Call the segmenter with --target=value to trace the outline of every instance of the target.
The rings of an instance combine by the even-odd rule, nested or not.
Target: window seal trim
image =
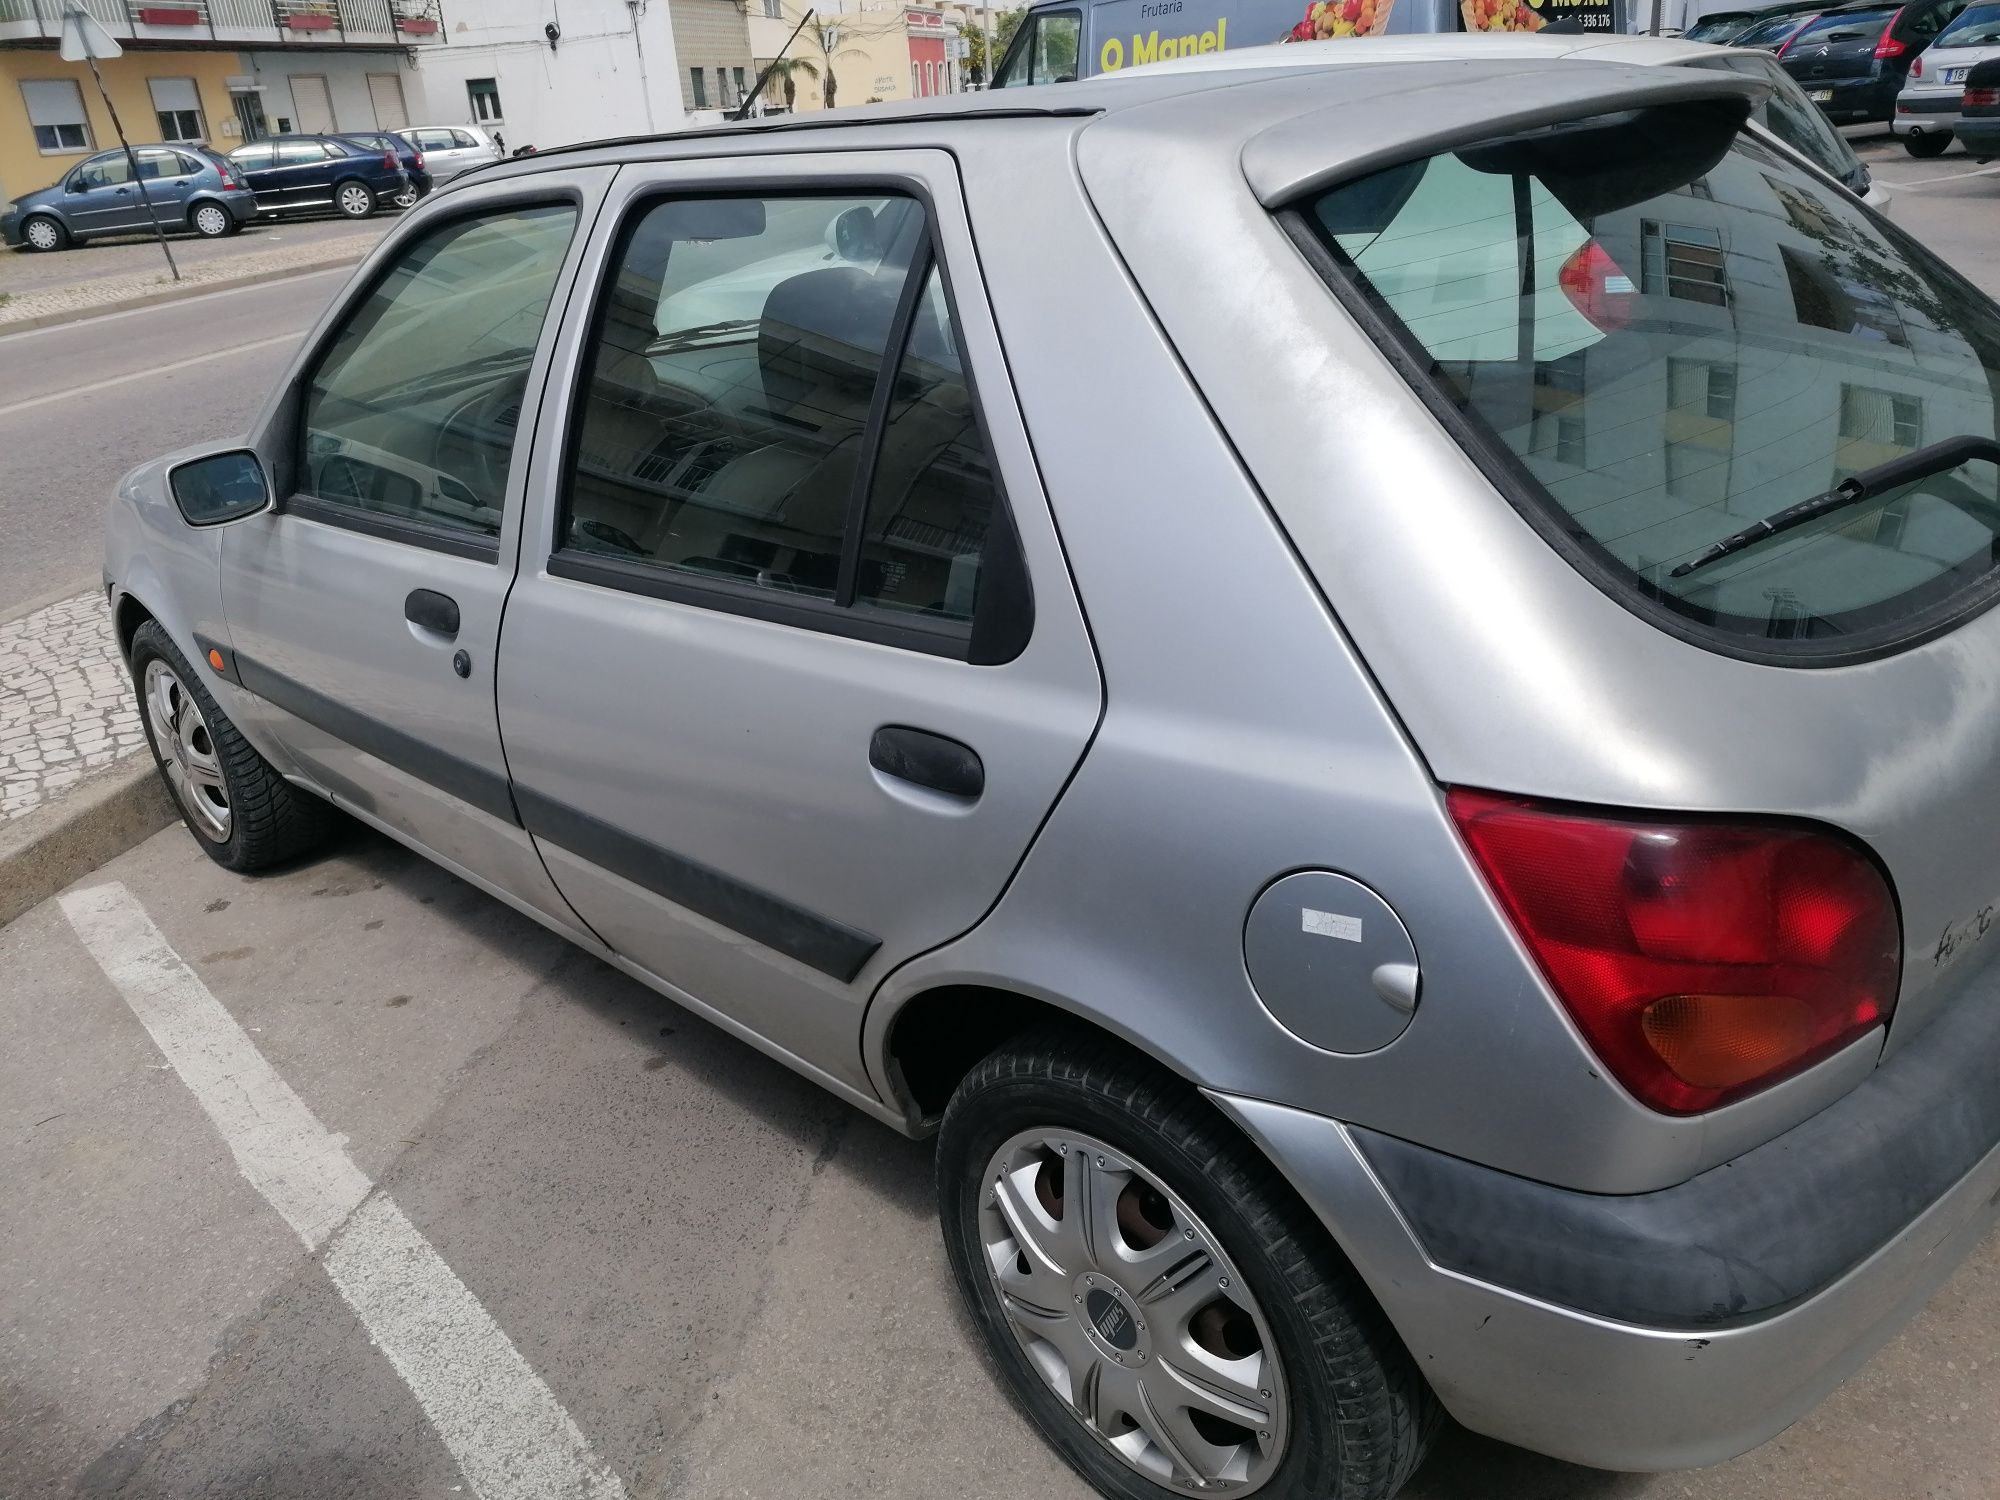
[[[892,317],[885,344],[882,367],[877,376],[864,426],[853,480],[843,518],[843,533],[834,601],[838,607],[851,609],[856,606],[860,565],[870,504],[896,383],[910,340],[915,312],[936,259],[927,232],[924,242],[913,256]]]
[[[623,251],[639,218],[658,203],[675,199],[734,197],[825,197],[873,191],[912,197],[924,208],[923,238],[911,261],[937,267],[948,313],[955,326],[962,326],[951,269],[940,242],[937,203],[929,183],[915,174],[859,168],[825,175],[788,171],[695,184],[648,183],[614,206],[618,218],[596,278],[564,408],[557,499],[544,567],[550,575],[618,589],[950,658],[981,666],[1005,665],[1023,654],[1032,638],[1035,615],[1033,582],[1003,474],[999,467],[976,373],[969,358],[961,362],[980,442],[991,464],[995,504],[977,603],[971,621],[926,621],[859,600],[849,607],[763,589],[748,589],[670,569],[656,562],[597,557],[566,545],[593,355]],[[877,384],[893,389],[897,362],[886,359]],[[776,598],[783,613],[767,613],[751,606]],[[872,493],[873,469],[865,472],[865,484]]]
[[[1522,460],[1489,429],[1450,399],[1433,361],[1395,317],[1384,299],[1311,224],[1302,197],[1280,207],[1273,217],[1345,313],[1352,317],[1475,467],[1558,556],[1614,602],[1675,639],[1722,656],[1765,666],[1814,669],[1856,665],[1896,655],[1946,634],[2000,601],[2000,561],[1980,580],[1894,624],[1815,641],[1752,637],[1699,623],[1653,597],[1635,583],[1636,575],[1550,501]],[[1933,255],[1926,270],[1945,274],[1970,287],[1965,279]]]
[[[784,592],[670,568],[654,562],[600,556],[565,547],[553,552],[545,564],[549,576],[696,607],[961,660],[967,657],[972,632],[966,622],[934,620],[877,609],[840,607],[834,600]]]
[[[499,557],[499,539],[487,539],[424,522],[367,511],[302,492],[294,492],[277,510],[305,519],[383,539],[405,543],[439,553],[497,565]]]

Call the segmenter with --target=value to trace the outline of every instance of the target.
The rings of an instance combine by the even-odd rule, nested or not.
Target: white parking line
[[[1876,178],[1888,187],[1898,189],[1919,189],[1940,183],[2000,174],[2000,165],[1967,170],[1907,181],[1894,180],[1882,177]]]
[[[624,1500],[622,1482],[599,1458],[556,1398],[434,1248],[347,1155],[344,1138],[328,1132],[163,936],[124,885],[114,882],[63,895],[59,903],[75,931],[222,1135],[244,1175],[321,1259],[331,1281],[405,1382],[481,1500]]]

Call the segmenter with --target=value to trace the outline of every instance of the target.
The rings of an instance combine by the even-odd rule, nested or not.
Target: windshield
[[[1624,116],[1556,148],[1543,136],[1421,159],[1336,188],[1309,203],[1306,214],[1355,280],[1495,460],[1494,474],[1612,589],[1638,595],[1713,633],[1813,644],[1789,647],[1827,656],[1913,636],[1925,615],[1991,575],[2000,556],[2000,476],[1985,462],[1910,483],[1676,579],[1671,570],[1730,533],[1858,473],[1953,435],[1995,436],[2000,366],[2000,309],[1906,236],[1753,137],[1729,132],[1712,151],[1686,126],[1655,122],[1615,140]]]
[[[1972,6],[1965,10],[1942,31],[1934,45],[1939,48],[1984,46],[2000,44],[2000,4]]]
[[[1702,20],[1682,34],[1684,40],[1720,42],[1746,27],[1746,18],[1738,16],[1720,17]]]
[[[1851,41],[1872,40],[1880,36],[1894,15],[1893,11],[1824,14],[1809,22],[1795,40],[1795,46],[1803,46],[1812,41]]]

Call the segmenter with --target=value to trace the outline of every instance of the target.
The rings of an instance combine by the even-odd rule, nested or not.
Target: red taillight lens
[[[413,160],[415,168],[422,171],[424,165],[424,157],[423,152],[419,151],[414,154]]]
[[[399,164],[396,152],[385,149],[383,153],[383,164],[386,169],[395,170]]]
[[[1967,88],[1963,93],[1961,103],[1963,108],[1995,107],[2000,105],[2000,87],[1993,88]]]
[[[1921,54],[1913,60],[1911,65],[1910,76],[1914,78],[1921,78],[1923,74],[1923,63]]]
[[[1600,243],[1593,239],[1580,247],[1565,260],[1558,272],[1558,285],[1578,311],[1601,330],[1609,330],[1625,326],[1631,315],[1631,295],[1636,289],[1630,277],[1624,274]]]
[[[1647,1106],[1674,1115],[1705,1111],[1794,1075],[1886,1021],[1895,1002],[1902,953],[1898,916],[1885,878],[1860,851],[1834,835],[1779,822],[1673,821],[1577,810],[1457,788],[1447,795],[1451,814],[1498,901],[1586,1040],[1618,1080]]]
[[[1885,32],[1874,50],[1874,57],[1878,59],[1890,59],[1901,56],[1908,50],[1906,44]]]

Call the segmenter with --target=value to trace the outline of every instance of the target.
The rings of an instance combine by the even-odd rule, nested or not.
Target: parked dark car
[[[1712,13],[1704,16],[1682,33],[1682,39],[1722,45],[1742,45],[1744,36],[1787,18],[1801,23],[1811,14],[1824,9],[1824,0],[1787,0],[1787,3]],[[1781,42],[1785,34],[1781,32],[1776,39]]]
[[[151,232],[153,220],[146,207],[148,199],[162,226],[170,231],[188,230],[208,238],[230,235],[255,216],[257,207],[240,171],[228,159],[197,145],[141,146],[134,149],[146,191],[144,199],[132,180],[131,163],[123,149],[101,152],[78,163],[59,181],[0,208],[0,243],[43,251],[59,250],[93,235]]]
[[[349,218],[367,218],[384,203],[415,202],[413,186],[396,152],[365,146],[338,135],[280,135],[236,148],[230,156],[249,181],[260,215],[331,210]]]
[[[2000,155],[2000,58],[1976,64],[1967,74],[1957,133],[1966,152],[1983,162]]]
[[[370,149],[395,153],[415,192],[411,202],[426,195],[436,184],[435,174],[429,170],[424,151],[405,135],[387,131],[347,132],[341,137]],[[399,200],[399,206],[410,206]]]
[[[1894,120],[1896,97],[1905,84],[1913,61],[1964,8],[1968,0],[1914,0],[1906,5],[1852,5],[1826,10],[1799,29],[1778,49],[1777,58],[1811,98],[1837,123],[1848,124]]]

